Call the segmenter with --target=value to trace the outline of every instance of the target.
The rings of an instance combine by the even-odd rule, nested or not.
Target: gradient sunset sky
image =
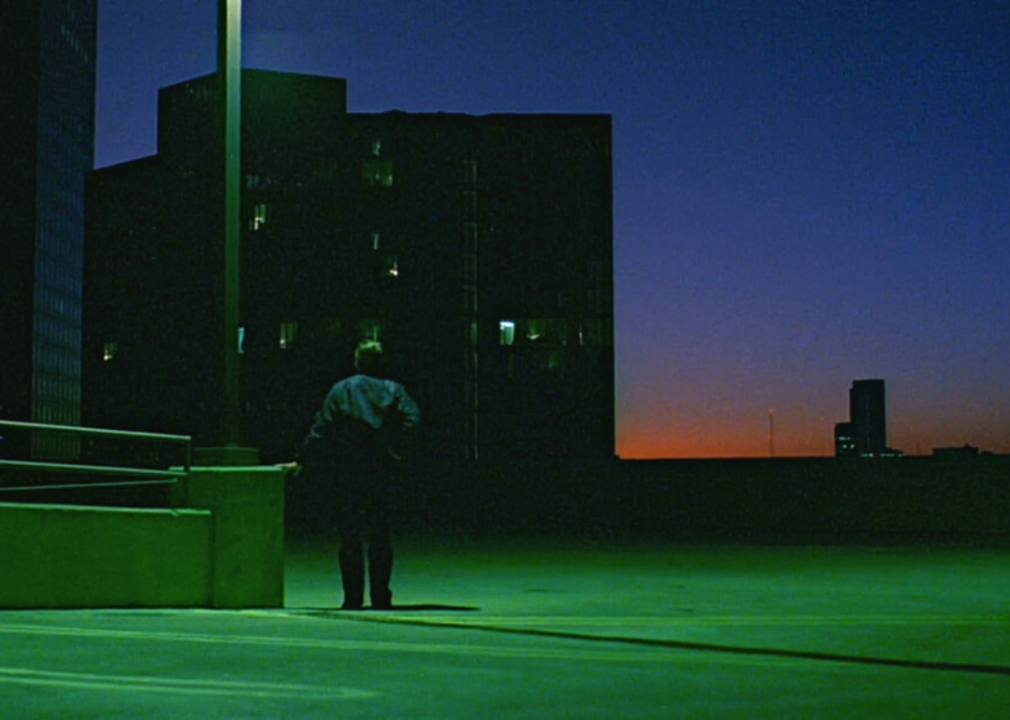
[[[346,77],[351,111],[598,112],[613,114],[617,451],[623,458],[768,456],[770,407],[774,407],[774,447],[778,456],[830,455],[834,423],[848,418],[848,388],[854,378],[884,378],[888,384],[889,444],[911,455],[965,442],[995,452],[1010,453],[1010,0],[891,1],[417,0],[244,0],[244,66]],[[96,156],[99,167],[155,153],[157,89],[215,70],[217,1],[100,0]]]

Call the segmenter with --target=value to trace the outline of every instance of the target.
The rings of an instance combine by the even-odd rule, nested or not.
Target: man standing
[[[368,574],[371,605],[374,609],[391,609],[390,579],[393,559],[389,518],[395,473],[405,432],[417,426],[420,420],[420,410],[401,384],[384,378],[383,346],[377,341],[366,340],[358,344],[354,360],[358,373],[335,384],[328,393],[302,445],[297,461],[283,466],[288,473],[297,474],[304,463],[315,464],[327,454],[336,462],[337,523],[341,541],[339,558],[344,596],[343,609],[361,609],[363,605],[365,568],[363,543],[367,540]]]

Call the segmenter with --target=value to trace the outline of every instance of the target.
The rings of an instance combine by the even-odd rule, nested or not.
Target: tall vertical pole
[[[224,104],[224,232],[224,379],[223,440],[227,447],[238,447],[240,434],[239,352],[240,264],[240,192],[241,184],[240,145],[241,123],[241,0],[219,0],[218,37],[218,68]]]
[[[769,426],[769,457],[775,458],[774,429],[774,422],[775,408],[771,407],[768,412]]]

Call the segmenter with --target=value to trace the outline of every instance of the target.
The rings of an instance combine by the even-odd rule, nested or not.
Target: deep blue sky
[[[853,378],[882,377],[888,382],[890,444],[911,453],[966,443],[1010,453],[1010,0],[888,2],[568,0],[245,0],[243,65],[348,78],[350,111],[601,112],[613,114],[618,451],[625,457],[767,456],[769,407],[775,406],[775,448],[778,455],[830,455],[834,422],[847,419],[847,390]],[[168,3],[157,0],[100,0],[96,160],[99,167],[155,153],[157,89],[215,69],[216,1]]]

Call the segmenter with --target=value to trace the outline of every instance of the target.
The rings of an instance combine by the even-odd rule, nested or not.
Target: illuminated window
[[[240,326],[238,329],[238,354],[244,354],[245,327]]]
[[[268,215],[268,204],[257,204],[254,208],[253,218],[250,221],[249,228],[254,231],[258,230],[267,223]]]
[[[297,332],[297,322],[285,322],[280,324],[280,330],[279,345],[280,349],[285,350],[290,349],[293,345],[295,341]]]
[[[380,234],[377,232],[372,232],[371,237],[372,249],[376,251],[380,249]]]
[[[112,361],[118,353],[118,343],[114,342],[104,342],[103,359],[106,362]]]
[[[388,255],[384,257],[383,268],[383,274],[389,277],[399,277],[399,269],[397,255]]]
[[[507,344],[564,346],[568,344],[568,323],[565,319],[557,318],[535,318],[511,321],[513,328],[513,341]]]
[[[367,319],[359,322],[358,327],[359,331],[358,335],[360,340],[371,340],[380,341],[382,333],[381,323],[377,320],[373,319]]]
[[[510,346],[514,344],[515,340],[515,335],[516,325],[514,321],[507,320],[503,320],[499,322],[500,334],[500,344],[504,346]]]
[[[363,162],[362,167],[362,182],[367,187],[391,187],[393,184],[393,161],[390,159],[383,159],[371,158]]]
[[[382,145],[380,140],[377,139],[372,142],[371,147],[371,154],[376,157],[380,157]]]

